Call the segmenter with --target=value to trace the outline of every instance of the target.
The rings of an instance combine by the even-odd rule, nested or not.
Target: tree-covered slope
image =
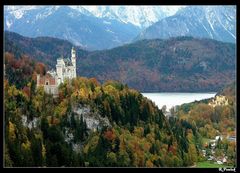
[[[207,142],[203,143],[207,152],[205,160],[209,159],[210,154],[217,159],[222,158],[226,156],[228,165],[236,165],[236,140],[232,140],[231,137],[236,139],[236,133],[237,127],[236,120],[237,116],[236,97],[236,82],[234,82],[225,86],[218,92],[214,98],[204,100],[196,102],[183,104],[184,105],[179,106],[175,114],[178,119],[187,121],[191,124],[195,124],[198,132],[199,132],[200,136],[208,140],[204,141],[208,141],[216,139],[216,136],[221,136],[221,139],[216,141],[216,146],[212,147]]]
[[[68,41],[61,39],[50,37],[39,37],[33,38],[25,37],[13,32],[5,31],[4,34],[4,51],[12,53],[18,58],[22,55],[29,56],[35,59],[39,62],[42,62],[52,68],[55,68],[56,63],[57,59],[61,56],[68,57],[70,57],[71,53],[71,49],[74,45]],[[78,46],[76,48],[75,46],[78,56],[80,57],[84,56],[87,52],[87,51]]]
[[[232,82],[236,75],[236,62],[235,45],[208,39],[197,39],[190,37],[179,37],[166,40],[162,40],[158,39],[154,40],[144,40],[106,51],[90,52],[87,57],[78,62],[78,74],[90,77],[96,77],[98,80],[103,81],[110,79],[118,80],[129,85],[130,86],[144,92],[179,91],[193,91],[197,92],[202,91],[217,91],[227,83]]]
[[[144,40],[112,49],[100,51],[87,52],[77,47],[77,74],[86,77],[96,77],[101,83],[110,79],[119,81],[143,92],[184,91],[192,91],[196,92],[203,91],[217,91],[222,88],[225,84],[231,83],[235,79],[236,73],[236,48],[235,44],[221,42],[209,39],[197,39],[190,37],[178,37],[165,40],[158,39],[154,40]],[[55,68],[56,60],[60,55],[70,56],[70,50],[72,45],[68,42],[61,40],[50,38],[28,38],[22,37],[13,33],[5,32],[5,51],[21,54],[22,53],[27,54],[44,63],[50,66],[50,68]]]
[[[9,75],[7,70],[4,80],[4,111],[5,129],[4,162],[6,167],[24,167],[41,166],[53,167],[57,166],[72,167],[102,166],[139,167],[164,167],[168,166],[172,167],[187,166],[193,165],[198,159],[199,142],[198,133],[195,127],[191,125],[186,121],[177,121],[169,123],[157,106],[136,90],[130,88],[116,81],[108,81],[101,85],[96,79],[79,77],[61,84],[59,88],[59,97],[55,98],[51,95],[45,94],[42,87],[36,89],[36,82],[33,74],[39,71],[43,71],[44,67],[37,65],[27,73],[22,69],[30,64],[39,64],[31,59],[21,58],[16,60],[13,54],[5,53],[6,67],[11,69],[12,75]],[[23,78],[26,80],[16,87],[16,82],[10,79],[15,77],[15,74],[19,80]],[[24,72],[20,74],[15,72],[20,70]]]

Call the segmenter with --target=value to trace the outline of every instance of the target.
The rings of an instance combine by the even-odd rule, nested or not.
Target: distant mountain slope
[[[105,49],[115,47],[131,41],[140,32],[140,28],[130,23],[125,23],[110,19],[104,18],[98,18],[93,15],[88,11],[82,7],[75,9],[65,6],[42,6],[38,8],[33,8],[22,10],[22,11],[18,9],[4,8],[4,29],[15,32],[28,37],[49,36],[58,38],[65,39],[77,45],[84,47],[88,49]]]
[[[232,83],[227,85],[216,94],[219,95],[232,96],[236,95],[236,81],[235,81]]]
[[[128,85],[141,91],[149,92],[170,91],[193,91],[197,92],[202,91],[217,91],[227,83],[231,82],[235,79],[236,73],[236,62],[235,45],[230,43],[225,43],[208,39],[196,39],[189,37],[180,37],[167,40],[144,40],[131,44],[105,51],[100,51],[89,53],[87,57],[78,62],[78,74],[90,77],[97,77],[100,81],[104,81],[108,79],[120,80],[123,83],[127,83]]]
[[[217,95],[223,95],[227,97],[229,99],[230,103],[235,103],[236,105],[236,94],[237,88],[236,81],[233,82],[227,85],[218,92]]]
[[[39,61],[43,62],[51,67],[55,68],[56,63],[56,59],[62,56],[66,57],[70,57],[71,49],[73,45],[73,44],[68,41],[60,39],[48,37],[41,37],[33,38],[25,37],[13,32],[10,32],[6,31],[4,35],[4,51],[13,53],[17,58],[21,55],[23,54],[28,55]],[[82,57],[86,55],[87,51],[83,49],[80,47],[76,47],[77,52],[78,56]]]
[[[166,38],[180,36],[190,36],[202,38],[208,38],[215,39],[221,41],[227,42],[231,42],[236,43],[236,6],[190,6],[180,10],[174,15],[163,19],[156,23],[152,25],[142,32],[140,34],[136,39],[147,39],[162,38]]]
[[[182,91],[217,91],[227,84],[235,80],[236,74],[236,63],[235,44],[229,43],[225,43],[209,39],[197,39],[190,37],[179,37],[171,39],[163,40],[158,39],[154,40],[144,40],[129,44],[109,50],[88,52],[78,48],[77,70],[78,76],[95,77],[102,82],[110,79],[114,80],[118,80],[134,88],[145,92]],[[51,67],[55,68],[56,60],[61,54],[65,55],[70,53],[71,44],[62,40],[47,38],[35,39],[25,38],[15,34],[6,32],[5,36],[7,45],[5,51],[11,51],[11,45],[15,45],[23,52],[31,54],[36,58],[40,57],[35,55],[42,55],[38,60],[48,63]]]

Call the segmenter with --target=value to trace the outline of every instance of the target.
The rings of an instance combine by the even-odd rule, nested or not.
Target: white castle
[[[37,87],[43,86],[44,87],[44,91],[55,96],[59,95],[58,94],[58,86],[66,80],[69,79],[76,78],[76,51],[73,46],[71,52],[71,59],[68,58],[64,59],[62,55],[58,60],[57,58],[56,71],[54,70],[48,71],[46,75],[44,76],[37,75]]]

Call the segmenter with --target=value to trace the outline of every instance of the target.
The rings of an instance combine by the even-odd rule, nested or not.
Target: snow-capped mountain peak
[[[137,39],[145,39],[162,38],[166,38],[180,36],[190,36],[204,38],[209,38],[229,42],[236,42],[236,6],[217,6],[189,6],[185,8],[181,9],[174,15],[165,18],[157,22],[146,29],[140,33]]]
[[[83,45],[91,49],[102,49],[115,47],[130,42],[139,35],[138,39],[166,38],[185,35],[189,36],[210,38],[225,41],[235,42],[236,38],[236,9],[232,6],[145,6],[71,6],[19,6],[4,6],[4,29],[15,32],[29,37],[48,36],[66,39],[77,45]]]
[[[39,8],[41,6],[25,6],[19,5],[17,6],[4,6],[4,10],[9,12],[11,14],[17,19],[19,19],[28,11]]]
[[[184,6],[82,6],[89,11],[94,15],[97,17],[102,18],[106,18],[113,19],[126,23],[130,23],[137,26],[141,28],[145,28],[165,17],[170,16],[174,14],[180,9],[186,7]]]
[[[85,6],[81,6],[71,5],[70,8],[75,10],[82,14],[89,16],[93,15],[94,16],[98,18],[105,18],[113,20],[116,20],[120,22],[132,24],[140,28],[145,28],[165,17],[173,15],[180,9],[184,8],[186,6],[90,6],[92,5]],[[39,17],[40,18],[52,13],[52,12],[57,10],[57,9],[62,6],[23,6],[17,5],[19,6],[5,6],[4,9],[6,11],[13,15],[15,19],[19,19],[23,17],[28,11],[44,8],[48,8],[48,12],[44,12],[46,13],[44,15]]]

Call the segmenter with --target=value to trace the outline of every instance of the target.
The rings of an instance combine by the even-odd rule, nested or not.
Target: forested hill
[[[217,93],[217,95],[223,95],[229,97],[235,97],[236,100],[236,88],[237,90],[236,85],[236,81],[234,81],[234,82],[226,86]]]
[[[234,82],[228,85],[227,85],[217,93],[215,97],[213,98],[200,101],[196,101],[191,103],[187,103],[179,106],[176,112],[176,116],[180,119],[183,119],[191,123],[195,124],[198,131],[205,141],[205,150],[209,151],[210,147],[206,144],[208,144],[209,139],[213,139],[217,136],[222,136],[223,139],[216,144],[215,151],[210,154],[217,158],[223,156],[227,156],[228,160],[227,163],[230,165],[236,165],[237,161],[236,148],[236,141],[229,140],[229,136],[236,137],[236,132],[237,126],[236,121],[237,117],[236,90],[236,82]]]
[[[236,75],[236,63],[235,44],[219,42],[214,40],[206,39],[197,39],[190,37],[179,37],[166,40],[162,40],[158,39],[154,40],[144,40],[140,41],[120,47],[105,51],[97,52],[92,52],[88,54],[87,58],[83,58],[78,64],[79,68],[78,71],[82,76],[95,77],[101,81],[108,79],[120,80],[121,82],[126,83],[130,86],[141,91],[149,92],[170,91],[196,91],[217,91],[227,83],[232,82]]]
[[[236,73],[236,48],[235,44],[221,42],[209,39],[197,39],[190,37],[178,37],[165,40],[158,39],[154,40],[144,40],[112,49],[108,50],[89,52],[85,51],[77,47],[78,58],[77,63],[77,71],[78,75],[88,77],[96,77],[101,83],[110,79],[119,81],[143,92],[183,91],[193,91],[197,92],[204,91],[217,91],[222,88],[225,84],[231,83],[235,79]],[[57,39],[47,38],[37,38],[33,39],[21,37],[13,33],[5,32],[5,39],[6,46],[5,51],[13,52],[15,54],[16,50],[28,54],[37,59],[54,68],[56,63],[56,58],[62,55],[69,55],[71,45],[69,42]]]
[[[16,57],[17,58],[18,58],[22,55],[27,55],[37,60],[38,61],[42,62],[50,67],[55,68],[56,63],[56,59],[62,56],[66,57],[70,57],[71,52],[70,52],[73,45],[73,44],[66,40],[50,37],[39,37],[33,38],[25,37],[13,32],[5,31],[4,38],[4,51],[13,53]],[[77,55],[81,57],[86,55],[87,51],[82,48],[78,46],[76,47]]]
[[[45,65],[32,60],[25,56],[16,59],[14,55],[9,53],[5,53],[5,69],[6,73],[4,79],[4,103],[5,127],[4,164],[8,167],[56,167],[105,167],[174,167],[191,166],[198,160],[201,143],[196,127],[183,120],[174,122],[174,126],[170,125],[168,121],[154,103],[144,97],[137,91],[115,81],[108,81],[101,85],[96,79],[79,77],[61,84],[59,88],[59,97],[55,98],[51,95],[46,94],[42,87],[36,89],[36,81],[33,74],[45,72]]]

